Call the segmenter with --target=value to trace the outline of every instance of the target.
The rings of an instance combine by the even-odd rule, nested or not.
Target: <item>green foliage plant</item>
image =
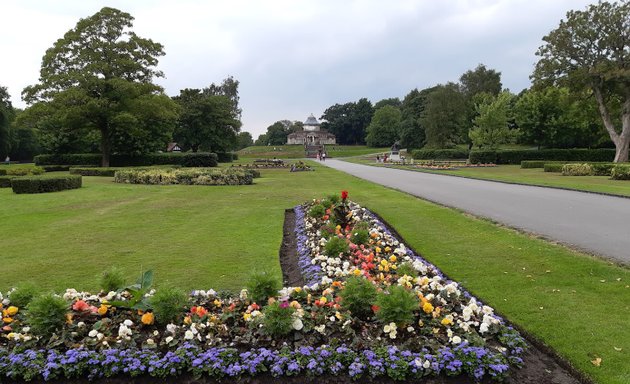
[[[331,203],[335,205],[339,203],[341,199],[340,198],[337,194],[332,194],[328,196],[325,198],[331,202]]]
[[[361,277],[350,277],[346,282],[344,289],[340,292],[340,296],[342,299],[341,305],[348,310],[355,316],[361,319],[366,320],[373,315],[372,306],[375,302],[377,297],[377,290],[374,284],[365,278]]]
[[[290,333],[293,328],[293,314],[296,310],[294,308],[287,305],[275,302],[263,308],[263,314],[264,314],[262,322],[263,326],[263,331],[267,334],[274,337],[279,336],[284,336]]]
[[[163,287],[158,289],[155,293],[149,300],[149,305],[155,316],[155,321],[159,324],[164,325],[172,322],[177,323],[185,311],[185,308],[188,303],[188,295],[183,290],[172,287]]]
[[[415,278],[416,277],[418,276],[417,270],[413,267],[411,263],[407,262],[403,263],[401,263],[396,270],[396,272],[398,276],[402,276],[407,275]]]
[[[588,164],[584,163],[582,164],[567,164],[562,167],[562,176],[589,176],[593,174],[593,168]]]
[[[351,241],[355,244],[359,245],[368,243],[370,238],[370,235],[368,231],[364,229],[358,229],[355,227],[352,232]]]
[[[125,279],[123,271],[119,268],[114,266],[107,270],[101,275],[100,282],[100,288],[105,292],[116,291],[123,288],[125,284]]]
[[[630,180],[630,165],[617,165],[612,169],[611,174],[611,178],[614,180]]]
[[[9,168],[6,170],[6,174],[12,176],[27,176],[40,175],[44,173],[46,171],[42,168],[37,166],[33,167],[21,167]]]
[[[66,320],[66,314],[69,308],[69,304],[62,298],[53,294],[47,294],[34,298],[27,307],[26,316],[27,322],[30,326],[33,334],[44,337],[49,338],[57,331],[62,328]]]
[[[141,310],[147,310],[151,308],[148,300],[145,296],[151,288],[153,283],[153,270],[148,270],[141,273],[141,275],[135,284],[130,285],[122,289],[122,290],[127,292],[130,296],[128,300],[124,301],[111,301],[110,304],[115,307],[127,308]]]
[[[324,248],[325,254],[329,257],[339,257],[339,253],[347,253],[349,249],[349,246],[345,239],[341,238],[336,235],[328,240]]]
[[[18,285],[15,290],[10,293],[9,298],[11,305],[15,306],[19,308],[23,308],[27,306],[34,298],[40,294],[40,289],[34,284],[30,282],[25,282]]]
[[[13,192],[17,194],[25,194],[46,193],[81,188],[82,184],[82,176],[78,175],[66,175],[56,176],[43,175],[41,176],[30,176],[16,177],[10,180]]]
[[[280,280],[273,275],[265,271],[261,271],[251,275],[246,285],[249,293],[253,301],[254,301],[260,305],[266,305],[267,301],[269,297],[275,297],[280,289],[282,288],[282,284]]]
[[[326,209],[323,205],[319,204],[315,205],[309,209],[308,214],[310,217],[317,218],[321,218],[325,213]]]
[[[377,312],[377,317],[381,322],[386,324],[393,322],[399,325],[403,325],[412,323],[414,319],[414,313],[419,307],[419,301],[416,295],[411,291],[399,285],[394,285],[389,288],[387,292],[380,292],[377,297],[376,304],[379,308]]]

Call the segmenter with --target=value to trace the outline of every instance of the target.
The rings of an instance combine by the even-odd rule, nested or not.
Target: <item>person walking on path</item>
[[[326,154],[325,151],[322,155],[322,161],[324,161],[325,163],[326,158]]]

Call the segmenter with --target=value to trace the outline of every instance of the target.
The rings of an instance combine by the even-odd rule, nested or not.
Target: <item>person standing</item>
[[[322,161],[324,161],[325,163],[326,158],[326,154],[324,151],[322,154]]]

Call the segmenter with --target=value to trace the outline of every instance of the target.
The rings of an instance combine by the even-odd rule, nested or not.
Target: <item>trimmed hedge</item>
[[[419,149],[412,152],[413,159],[418,160],[441,160],[466,159],[470,156],[467,150],[455,149]]]
[[[543,168],[546,163],[546,161],[542,160],[524,160],[526,161],[521,161],[521,168],[524,169],[539,168]]]
[[[143,184],[151,184],[168,185],[173,184],[196,185],[249,185],[253,183],[254,173],[249,170],[229,168],[223,169],[138,169],[120,170],[116,172],[114,181],[118,183]]]
[[[16,177],[11,180],[11,185],[14,193],[19,194],[24,194],[43,193],[60,191],[64,190],[81,188],[82,184],[82,177],[78,175],[65,175],[63,176],[36,176]]]
[[[590,163],[591,167],[592,167],[593,175],[598,176],[611,176],[612,170],[614,167],[618,165],[619,164],[613,163]]]
[[[97,176],[110,177],[114,177],[116,171],[120,169],[116,168],[104,167],[73,167],[69,169],[69,173],[72,174],[84,176]]]
[[[565,164],[562,168],[562,176],[590,176],[593,174],[593,170],[590,164],[586,163],[580,164]]]
[[[10,168],[6,170],[6,175],[11,176],[26,176],[39,175],[44,173],[45,172],[43,168],[39,167],[35,166],[37,167],[20,167]]]
[[[611,173],[611,179],[616,180],[630,180],[630,165],[624,164],[622,165],[616,165],[612,168]]]
[[[216,167],[218,162],[217,154],[213,153],[198,153],[158,153],[135,156],[119,155],[112,155],[110,159],[110,166],[114,167],[135,166],[166,165],[180,165],[186,167]],[[62,165],[99,166],[101,162],[101,154],[70,154],[50,155],[35,155],[35,161],[36,165]]]
[[[470,163],[520,164],[524,160],[570,161],[587,162],[610,162],[614,159],[615,153],[615,149],[544,149],[540,150],[500,150],[496,151],[476,150],[470,152]]]
[[[217,152],[218,162],[221,163],[229,163],[235,160],[238,160],[238,155],[235,153],[227,152]]]
[[[7,174],[7,170],[5,169],[1,169],[0,167],[0,176],[6,176]]]
[[[16,176],[0,176],[0,188],[10,188],[11,186],[11,180]]]
[[[46,171],[44,172],[52,172],[63,171],[68,172],[71,166],[72,165],[42,165],[41,168],[42,168]],[[81,165],[84,166],[86,165]]]
[[[564,163],[545,163],[544,166],[544,172],[562,172],[563,166],[566,164]]]

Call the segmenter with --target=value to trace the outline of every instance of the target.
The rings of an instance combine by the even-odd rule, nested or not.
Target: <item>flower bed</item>
[[[500,379],[508,375],[511,368],[520,364],[525,341],[487,306],[481,303],[404,245],[369,211],[349,201],[345,192],[340,200],[336,195],[295,207],[298,262],[307,284],[302,287],[285,287],[280,290],[260,276],[234,297],[210,290],[197,290],[179,300],[174,289],[151,289],[152,273],[144,273],[137,283],[128,287],[95,295],[70,289],[61,297],[51,296],[33,300],[26,310],[15,305],[27,295],[18,290],[5,295],[3,313],[4,327],[0,333],[0,376],[14,379],[86,377],[90,379],[119,375],[165,377],[187,374],[218,379],[254,376],[263,373],[276,377],[300,375],[336,375],[356,379],[387,377],[397,380],[419,379],[428,376],[468,375],[474,380],[485,378]],[[44,329],[36,314],[46,300],[60,303],[58,314],[48,311],[45,324],[57,324]]]
[[[190,169],[140,169],[120,170],[115,172],[114,181],[118,183],[145,184],[149,184],[170,185],[174,184],[197,185],[247,185],[252,184],[255,173],[246,169],[227,168],[223,169],[196,168]]]

